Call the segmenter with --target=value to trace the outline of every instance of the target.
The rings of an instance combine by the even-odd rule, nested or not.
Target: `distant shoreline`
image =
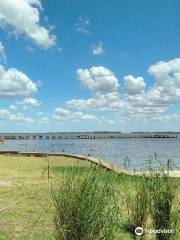
[[[180,132],[134,132],[130,133],[112,132],[54,132],[50,133],[0,133],[0,138],[2,138],[6,140],[21,140],[26,139],[24,140],[33,139],[33,140],[40,139],[111,139],[132,138],[178,138],[179,135],[180,137]]]
[[[125,134],[180,134],[180,131],[133,131],[129,132],[115,131],[64,131],[66,132],[60,131],[53,131],[51,132],[0,132],[0,134],[80,134],[110,134],[114,133]]]

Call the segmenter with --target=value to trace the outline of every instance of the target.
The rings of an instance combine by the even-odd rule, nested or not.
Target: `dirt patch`
[[[11,182],[9,181],[4,180],[0,180],[0,188],[3,187],[10,187],[11,186]]]

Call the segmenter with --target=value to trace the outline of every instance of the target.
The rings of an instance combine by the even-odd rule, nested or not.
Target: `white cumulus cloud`
[[[13,104],[9,106],[9,109],[12,110],[16,110],[17,109],[15,105]]]
[[[9,27],[13,30],[16,35],[20,34],[24,34],[29,38],[32,40],[39,46],[46,49],[54,45],[55,43],[56,37],[50,33],[50,30],[40,25],[40,10],[42,9],[40,0],[17,0],[19,1],[11,0],[0,0],[0,26],[4,28]]]
[[[39,103],[35,98],[26,98],[22,101],[18,102],[18,104],[22,105],[24,109],[31,109],[37,107],[41,105],[40,101]]]
[[[101,125],[106,124],[110,125],[114,124],[114,122],[113,120],[108,118],[104,116],[98,116],[94,114],[89,114],[79,111],[72,111],[68,109],[60,107],[58,109],[57,107],[52,115],[52,118],[54,121],[62,123],[63,121],[80,122],[94,122]]]
[[[118,82],[114,81],[116,87],[111,87],[104,85],[102,80],[106,74],[103,75],[104,69],[103,67],[96,67],[96,69],[92,68],[83,70],[81,69],[78,70],[78,78],[81,82],[83,86],[92,91],[95,91],[96,93],[93,97],[85,99],[72,99],[66,102],[66,106],[69,108],[72,108],[83,111],[83,110],[94,111],[102,111],[119,113],[122,117],[124,119],[137,116],[141,116],[143,120],[144,118],[151,119],[166,113],[172,106],[180,101],[180,58],[176,58],[166,62],[162,61],[156,63],[152,65],[148,68],[148,72],[154,79],[154,83],[151,88],[145,89],[146,83],[143,77],[135,77],[131,75],[124,76],[124,89],[123,93],[120,93],[117,86]],[[99,76],[101,77],[99,82]],[[112,92],[107,90],[113,90]]]
[[[18,113],[13,113],[10,111],[6,109],[0,109],[0,122],[5,123],[21,124],[30,124],[34,122],[32,118],[24,116],[22,113],[16,112]]]
[[[99,45],[93,45],[92,47],[92,51],[93,55],[100,55],[104,53],[104,49],[102,43],[97,44]]]
[[[57,121],[71,120],[72,121],[99,121],[98,117],[92,114],[85,114],[79,111],[71,111],[60,107],[60,108],[55,109],[53,116],[53,119]]]
[[[89,69],[78,69],[77,72],[77,77],[80,81],[83,87],[92,91],[99,92],[111,92],[116,91],[119,86],[118,80],[115,75],[112,71],[102,66],[95,66]]]
[[[113,93],[99,94],[98,94],[94,97],[86,99],[73,99],[66,102],[66,106],[70,108],[74,108],[80,110],[90,110],[109,111],[115,111],[126,108],[127,106],[124,100],[123,100],[118,92],[111,92]]]
[[[0,59],[5,60],[6,60],[7,56],[6,58],[5,50],[4,46],[0,40]]]
[[[155,64],[149,67],[148,71],[155,79],[155,84],[151,90],[149,90],[148,95],[149,99],[150,99],[163,104],[171,104],[176,102],[180,100],[180,58],[176,58],[167,62],[163,61],[158,62]]]
[[[20,96],[21,97],[25,97],[30,96],[37,92],[37,85],[27,76],[22,72],[14,68],[13,68],[6,70],[1,64],[0,66],[0,97],[4,97],[11,98]]]
[[[131,95],[138,94],[140,94],[144,92],[145,85],[146,85],[143,78],[142,77],[138,77],[136,78],[131,75],[129,75],[124,77],[124,85],[127,93]]]

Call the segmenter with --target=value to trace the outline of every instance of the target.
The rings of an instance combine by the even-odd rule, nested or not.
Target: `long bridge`
[[[170,132],[133,132],[129,133],[113,132],[52,132],[54,133],[48,132],[50,133],[0,133],[0,138],[2,138],[6,140],[28,140],[57,139],[111,139],[132,138],[139,138],[137,139],[146,138],[176,138],[178,137],[178,133]]]

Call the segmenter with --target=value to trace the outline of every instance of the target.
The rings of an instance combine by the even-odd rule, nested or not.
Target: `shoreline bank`
[[[136,171],[128,170],[123,167],[118,166],[107,161],[103,160],[93,157],[77,154],[64,153],[64,152],[53,153],[49,152],[50,153],[36,152],[29,152],[11,151],[0,151],[0,155],[4,155],[21,156],[26,156],[42,157],[55,156],[70,157],[81,160],[84,160],[94,164],[99,165],[104,168],[108,170],[108,171],[112,171],[118,173],[118,174],[123,173],[129,175],[135,176],[139,176],[143,174],[148,174],[148,171],[144,171],[142,172],[140,171]],[[174,170],[172,171],[168,171],[169,175],[169,176],[174,177],[180,178],[180,170]]]

